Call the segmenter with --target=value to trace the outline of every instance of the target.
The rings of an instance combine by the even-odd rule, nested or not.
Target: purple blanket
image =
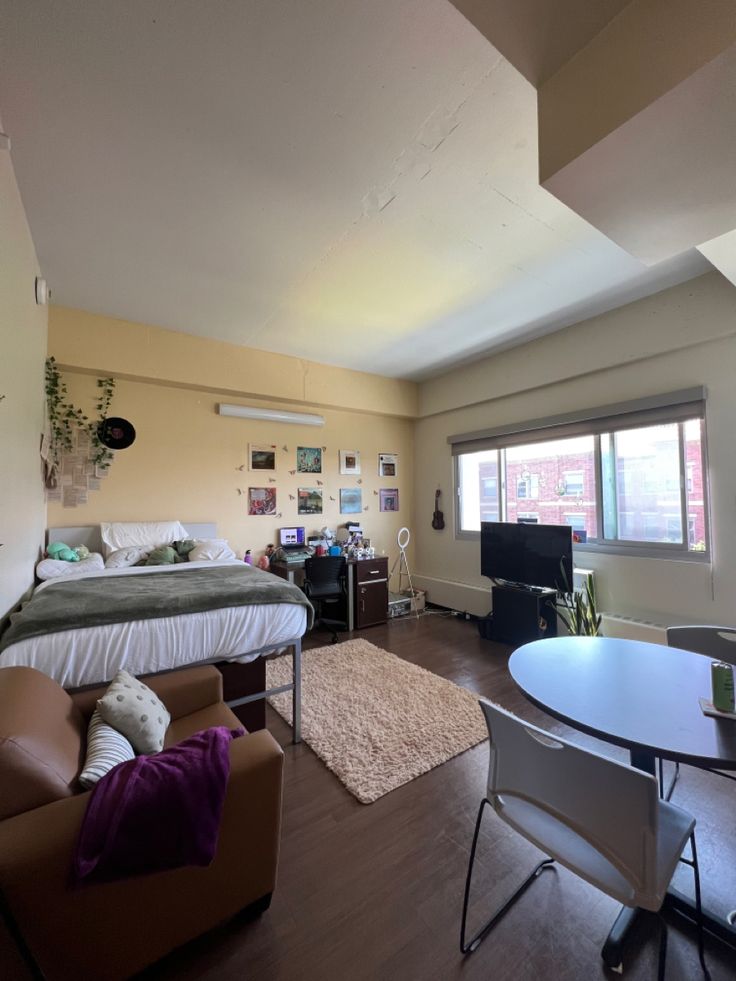
[[[97,783],[91,794],[73,858],[72,878],[75,883],[87,881],[102,882],[189,865],[208,866],[215,855],[230,768],[229,744],[232,739],[243,734],[244,730],[214,727],[195,734],[175,746],[151,756],[141,756],[116,766]]]

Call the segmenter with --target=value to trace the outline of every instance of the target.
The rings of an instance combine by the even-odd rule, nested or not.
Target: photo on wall
[[[379,503],[381,512],[395,512],[399,511],[399,492],[398,488],[388,489],[382,487],[379,491]]]
[[[297,492],[298,512],[299,515],[314,515],[323,513],[323,492],[321,488],[299,488]]]
[[[322,448],[305,447],[297,446],[297,466],[296,468],[298,473],[322,473]]]
[[[379,476],[384,477],[397,477],[398,454],[392,453],[380,453],[378,458],[379,462]]]
[[[248,448],[249,460],[249,471],[273,472],[276,470],[276,446],[268,444],[249,444]]]
[[[248,487],[248,514],[252,516],[263,515],[272,515],[276,513],[276,488],[272,487]]]
[[[353,450],[339,450],[339,471],[341,475],[361,475],[360,452]]]
[[[362,492],[361,488],[341,488],[339,492],[340,498],[340,514],[356,514],[362,512]]]

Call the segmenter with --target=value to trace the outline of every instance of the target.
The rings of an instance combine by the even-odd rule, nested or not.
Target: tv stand
[[[556,590],[535,587],[495,584],[492,589],[493,635],[494,641],[511,645],[518,645],[545,638],[557,636]]]

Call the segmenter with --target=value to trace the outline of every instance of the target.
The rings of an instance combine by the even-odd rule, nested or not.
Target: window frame
[[[710,482],[708,469],[706,416],[704,411],[691,416],[700,420],[700,451],[703,494],[703,518],[705,549],[701,551],[690,549],[688,495],[688,463],[686,456],[685,423],[690,420],[680,417],[669,421],[677,423],[680,472],[680,508],[683,543],[608,539],[604,537],[603,480],[601,445],[601,432],[593,432],[594,442],[594,475],[597,529],[596,539],[574,545],[574,551],[664,559],[711,564],[710,515]],[[454,510],[454,536],[456,540],[480,541],[480,531],[460,528],[462,508],[462,489],[460,485],[460,457],[479,450],[469,449],[453,454]],[[506,447],[497,444],[498,462],[498,500],[500,521],[508,520],[508,506],[506,472]],[[538,443],[551,442],[565,436],[547,434],[544,429],[539,429],[528,441]],[[654,425],[670,424],[665,420],[647,422],[643,419],[639,425],[621,428],[644,429]],[[523,504],[533,499],[514,499]],[[613,426],[609,431],[611,436],[617,431]],[[565,495],[571,502],[575,495]]]

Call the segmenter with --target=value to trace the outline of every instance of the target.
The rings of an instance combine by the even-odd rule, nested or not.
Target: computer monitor
[[[279,545],[283,548],[304,548],[305,544],[305,527],[291,527],[289,528],[283,528],[279,529]]]

